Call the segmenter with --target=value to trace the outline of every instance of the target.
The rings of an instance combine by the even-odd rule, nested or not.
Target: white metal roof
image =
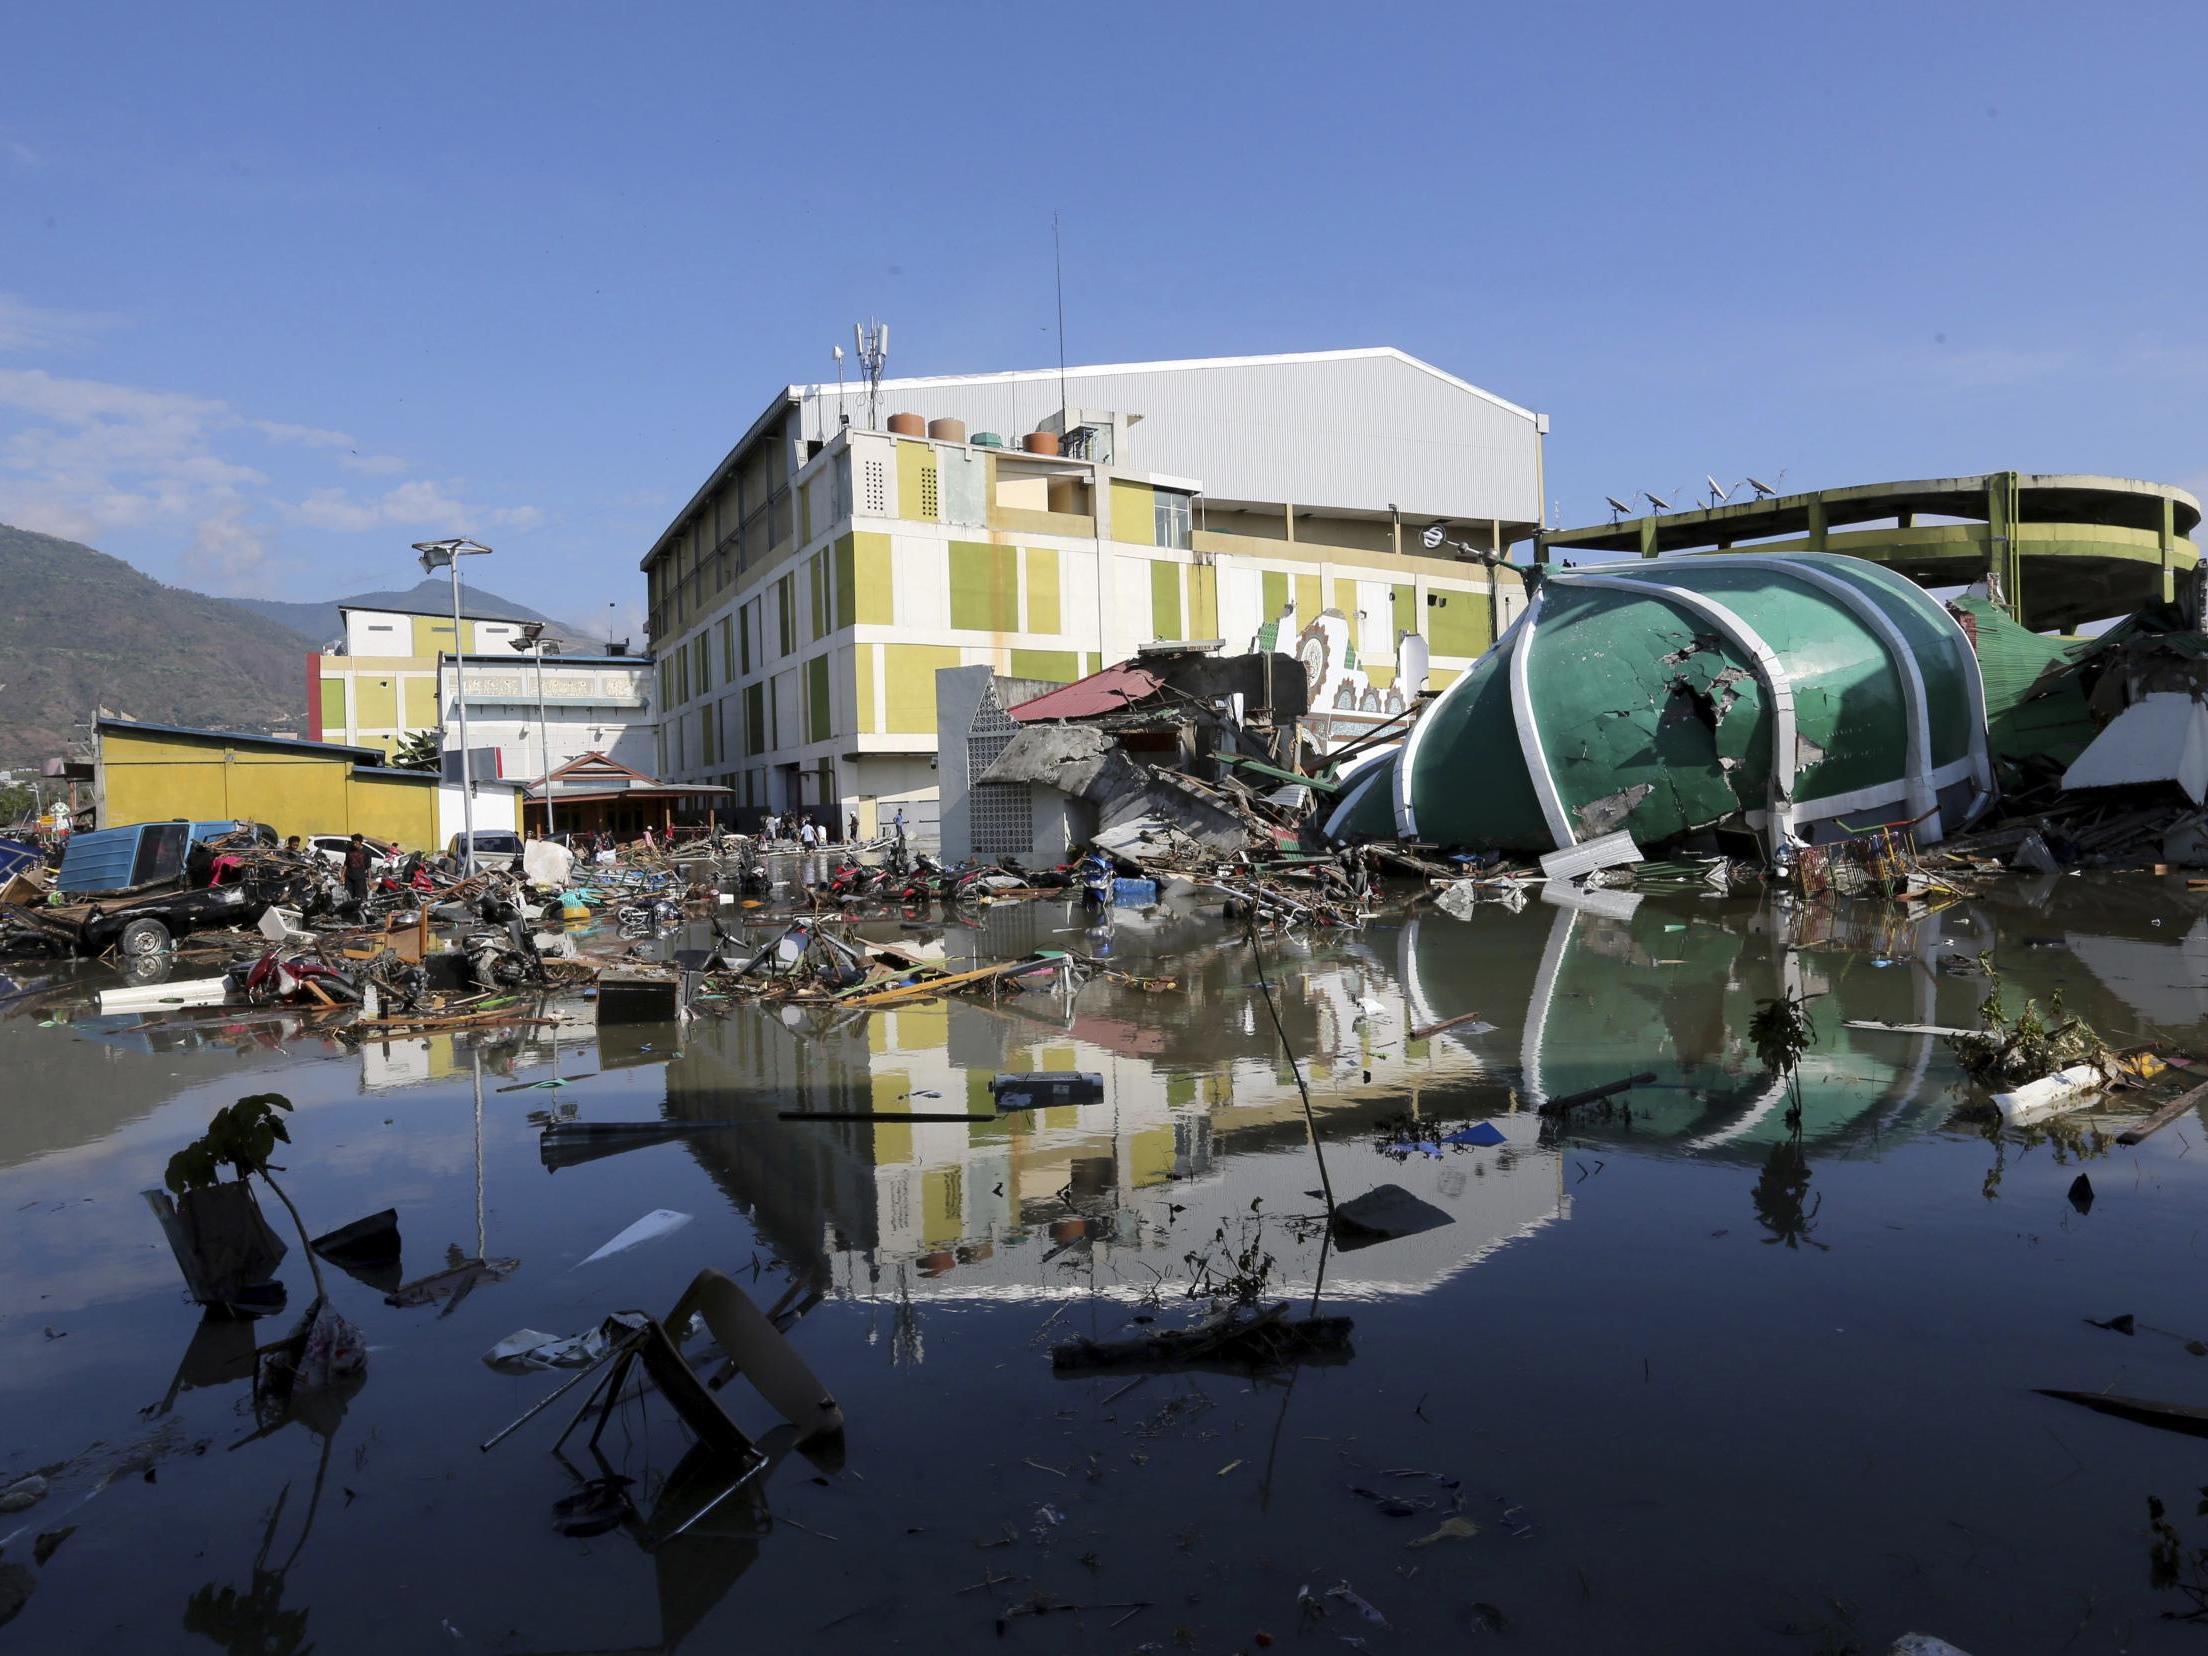
[[[1064,370],[1064,399],[1078,411],[1118,413],[1133,420],[1114,457],[1115,470],[1200,478],[1209,498],[1383,513],[1393,504],[1407,516],[1538,521],[1538,415],[1391,346],[1364,349],[1073,367]],[[884,379],[880,415],[904,411],[963,419],[972,431],[995,431],[1011,442],[1057,414],[1062,403],[1058,369]],[[864,423],[864,383],[789,386],[808,436],[832,436],[842,413]]]
[[[1382,514],[1395,506],[1411,521],[1435,518],[1539,522],[1539,444],[1546,418],[1392,346],[1341,350],[1078,366],[1063,369],[1067,401],[1090,413],[1109,411],[1135,421],[1113,463],[1118,471],[1201,480],[1208,498]],[[995,431],[1011,443],[1060,411],[1060,369],[1048,368],[884,379],[882,415],[903,411],[963,419],[972,432]],[[641,562],[646,566],[751,446],[796,409],[803,436],[824,440],[838,431],[841,415],[865,425],[866,388],[856,379],[843,384],[792,384],[777,393],[663,530]]]

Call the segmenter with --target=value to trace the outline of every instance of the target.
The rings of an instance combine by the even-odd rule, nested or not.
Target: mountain
[[[0,766],[17,765],[61,753],[83,733],[77,728],[99,706],[144,720],[224,729],[301,729],[305,713],[308,645],[299,634],[244,606],[158,583],[121,560],[73,542],[0,524]]]
[[[242,598],[223,600],[289,630],[317,649],[339,638],[344,630],[339,607],[384,608],[449,615],[451,600],[450,578],[431,576],[409,589],[368,592],[323,602],[298,602]],[[597,646],[603,643],[603,627],[587,631],[476,587],[462,585],[463,612],[473,618],[542,621],[563,638]]]

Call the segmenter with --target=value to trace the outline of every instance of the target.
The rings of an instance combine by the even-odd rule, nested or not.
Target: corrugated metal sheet
[[[1069,369],[1064,394],[1076,409],[1138,416],[1113,459],[1116,469],[1201,479],[1208,497],[1383,512],[1393,503],[1407,516],[1536,521],[1539,515],[1535,416],[1391,349],[1313,355]],[[1055,371],[884,381],[881,411],[962,418],[973,431],[996,431],[1012,446],[1061,408],[1060,381]],[[864,424],[864,388],[826,386],[800,387],[806,433],[837,430],[838,409]]]
[[[1118,664],[1008,709],[1009,717],[1022,723],[1060,719],[1077,719],[1119,712],[1158,692],[1162,682],[1144,669]]]

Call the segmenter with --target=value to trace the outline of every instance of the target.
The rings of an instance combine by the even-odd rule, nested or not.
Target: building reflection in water
[[[1289,1222],[1320,1211],[1298,1092],[1251,978],[1247,945],[1197,921],[1193,940],[1132,936],[1124,920],[1109,940],[1130,972],[1172,972],[1178,986],[1161,993],[1099,979],[1070,1000],[1044,992],[851,1015],[791,1006],[695,1020],[667,1074],[670,1116],[761,1124],[684,1141],[786,1259],[837,1291],[894,1305],[1097,1293],[1175,1297],[1189,1278],[1186,1255],[1264,1222],[1283,1292],[1309,1284],[1319,1267],[1316,1230]],[[1812,997],[1821,1037],[1803,1067],[1805,1152],[1919,1130],[1943,1121],[1952,1102],[1935,1040],[1846,1030],[1846,1018],[1932,1023],[1933,957],[1963,922],[1885,909],[1846,919],[1771,905],[1687,903],[1482,910],[1471,923],[1431,914],[1335,940],[1267,944],[1289,1038],[1306,1064],[1338,1187],[1399,1183],[1452,1212],[1454,1225],[1327,1263],[1327,1294],[1349,1299],[1422,1293],[1509,1242],[1570,1216],[1563,1155],[1534,1108],[1541,1100],[1648,1068],[1660,1077],[1621,1110],[1573,1117],[1571,1135],[1762,1164],[1790,1136],[1778,1087],[1758,1066],[1745,1034],[1757,1000],[1789,991]],[[1100,1101],[975,1121],[775,1124],[778,1109],[990,1113],[993,1075],[1028,1070],[1092,1070],[1103,1077]],[[1065,946],[1078,921],[1059,905],[1023,905],[946,938],[953,961]],[[1443,1146],[1429,1128],[1476,1117],[1495,1120],[1505,1143],[1481,1150]],[[900,1313],[886,1337],[901,1356],[918,1352],[913,1321]],[[1481,1023],[1413,1040],[1409,1031],[1475,1010]]]

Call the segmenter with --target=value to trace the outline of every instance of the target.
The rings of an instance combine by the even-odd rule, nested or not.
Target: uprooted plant
[[[1275,1258],[1264,1246],[1264,1220],[1260,1217],[1241,1220],[1239,1241],[1231,1241],[1224,1221],[1216,1228],[1210,1249],[1201,1253],[1192,1250],[1183,1257],[1193,1273],[1187,1297],[1220,1299],[1242,1309],[1256,1306],[1268,1292],[1275,1266]]]
[[[1802,1122],[1803,1104],[1798,1073],[1800,1060],[1816,1039],[1816,1029],[1802,998],[1789,989],[1780,997],[1761,1000],[1749,1024],[1749,1037],[1766,1072],[1785,1083],[1790,1101],[1785,1120],[1792,1131],[1799,1132]]]
[[[292,1219],[315,1287],[315,1297],[296,1331],[276,1348],[273,1366],[277,1378],[269,1394],[273,1408],[288,1409],[295,1388],[310,1393],[364,1373],[366,1349],[360,1331],[331,1307],[308,1231],[294,1202],[276,1182],[271,1158],[277,1144],[291,1142],[281,1115],[295,1108],[283,1095],[268,1093],[248,1096],[216,1111],[203,1135],[173,1155],[163,1176],[167,1188],[177,1196],[219,1185],[226,1168],[242,1183],[258,1177],[276,1196]],[[263,1399],[262,1382],[256,1371],[255,1392],[257,1407]]]
[[[269,1159],[278,1143],[291,1143],[280,1112],[291,1112],[295,1106],[281,1094],[252,1094],[216,1111],[203,1135],[171,1156],[164,1177],[165,1186],[176,1196],[218,1185],[227,1167],[241,1183],[259,1177],[279,1199],[292,1218],[315,1285],[317,1302],[325,1298],[323,1281],[302,1218],[289,1197],[275,1181]]]
[[[2114,1064],[2114,1054],[2084,1020],[2066,1015],[2059,988],[2050,994],[2045,1011],[2028,997],[2013,1015],[2007,1010],[2004,987],[1991,954],[1981,955],[1979,963],[1989,982],[1988,992],[1980,1007],[1981,1030],[1949,1038],[1949,1044],[1968,1077],[1987,1087],[2021,1085],[2080,1063],[2107,1068]]]

